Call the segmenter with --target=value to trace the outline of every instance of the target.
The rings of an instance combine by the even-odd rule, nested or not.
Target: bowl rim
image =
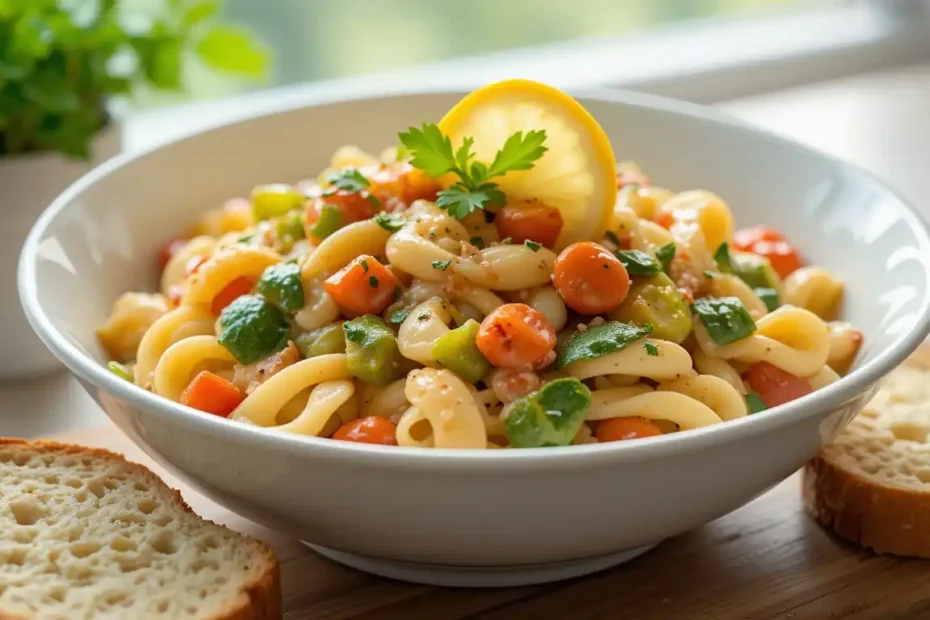
[[[512,450],[385,447],[277,432],[269,428],[235,423],[188,408],[122,380],[64,338],[43,310],[37,295],[36,266],[39,243],[56,217],[67,208],[84,190],[115,171],[155,151],[231,126],[278,114],[343,103],[431,95],[464,96],[469,90],[452,90],[428,85],[385,93],[376,90],[348,95],[338,94],[317,98],[310,102],[289,102],[206,126],[197,131],[145,149],[118,155],[87,173],[58,196],[37,219],[23,246],[18,267],[18,290],[27,319],[41,340],[75,376],[144,412],[168,417],[171,422],[194,432],[214,435],[230,442],[247,444],[304,456],[315,450],[320,458],[349,458],[355,461],[414,468],[424,466],[456,468],[466,466],[479,470],[494,470],[500,467],[531,470],[583,467],[663,457],[670,454],[703,449],[769,431],[840,406],[871,387],[907,357],[930,334],[930,271],[919,312],[912,329],[881,353],[836,382],[764,414],[747,416],[721,424],[635,441]],[[716,108],[663,97],[619,89],[589,88],[568,90],[576,98],[663,111],[717,125],[729,126],[755,134],[758,138],[823,158],[837,167],[860,178],[897,200],[904,208],[904,218],[910,229],[930,247],[930,225],[913,205],[869,171],[826,152],[736,118]]]

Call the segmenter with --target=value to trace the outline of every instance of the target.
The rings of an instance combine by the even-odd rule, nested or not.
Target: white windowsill
[[[906,15],[871,4],[860,3],[746,19],[708,20],[652,30],[633,36],[597,38],[497,53],[478,58],[464,58],[379,73],[301,85],[281,87],[232,98],[137,113],[128,118],[126,130],[127,149],[146,148],[206,127],[220,124],[262,112],[350,96],[359,96],[425,85],[435,88],[463,89],[506,78],[523,77],[542,81],[567,89],[597,86],[620,87],[708,103],[927,60],[930,56],[930,17],[921,13]]]

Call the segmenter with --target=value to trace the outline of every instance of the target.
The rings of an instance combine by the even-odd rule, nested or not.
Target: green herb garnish
[[[753,392],[750,392],[745,395],[745,400],[749,410],[750,414],[758,413],[767,409],[767,406],[759,395]]]
[[[331,173],[327,178],[327,182],[335,188],[351,193],[357,193],[371,186],[370,181],[365,177],[355,168],[348,168]]]
[[[370,287],[375,288],[377,288],[379,284],[379,279],[375,276],[370,276],[368,280]],[[365,270],[367,273],[367,266],[366,264],[366,270]]]
[[[776,289],[764,287],[757,287],[753,291],[759,299],[764,302],[769,312],[772,312],[780,306],[780,298]]]
[[[646,351],[649,356],[659,356],[659,352],[657,346],[652,343],[648,342],[644,342],[644,347]]]
[[[652,332],[652,325],[639,326],[615,321],[593,327],[589,327],[583,332],[577,332],[563,347],[557,358],[557,367],[563,367],[578,361],[600,357],[621,350],[631,343],[647,336]]]
[[[449,259],[444,261],[435,260],[431,262],[431,266],[435,269],[438,269],[444,271],[451,265],[452,260]]]
[[[397,310],[392,312],[389,318],[389,322],[393,324],[400,324],[404,322],[408,316],[409,312],[405,310]]]
[[[273,265],[265,269],[257,284],[257,291],[269,301],[285,311],[295,312],[303,307],[305,302],[303,286],[301,280],[301,267],[294,262],[286,262]]]
[[[287,343],[290,326],[281,311],[260,295],[242,295],[224,308],[220,315],[220,334],[218,340],[241,364],[250,364],[265,358],[283,348]]]
[[[473,236],[469,241],[470,244],[474,246],[480,250],[485,248],[485,242],[483,238],[479,236]]]
[[[676,254],[676,243],[671,242],[658,248],[655,253],[658,260],[662,266],[663,270],[667,272],[670,264]]]
[[[495,156],[490,165],[473,160],[475,155],[472,151],[473,138],[465,137],[461,145],[453,151],[451,140],[441,132],[437,125],[425,122],[420,128],[409,127],[407,132],[399,133],[400,141],[411,154],[410,164],[433,178],[438,178],[450,172],[458,176],[459,180],[449,188],[438,192],[436,205],[460,220],[477,210],[506,204],[506,199],[498,185],[490,180],[512,171],[531,169],[548,149],[543,144],[546,138],[545,130],[520,131],[510,136]]]
[[[649,276],[656,275],[662,272],[662,268],[659,262],[647,253],[637,250],[621,250],[614,253],[624,266],[630,276]]]
[[[530,240],[525,240],[523,244],[534,252],[538,252],[541,247],[541,244]]]
[[[375,218],[378,225],[389,232],[395,232],[401,229],[405,225],[405,221],[401,217],[383,212],[379,212]]]
[[[756,331],[756,325],[748,311],[739,299],[734,297],[717,298],[703,298],[695,300],[692,305],[692,309],[704,325],[710,337],[717,345],[722,346],[750,336]]]
[[[714,260],[717,262],[720,273],[732,273],[733,269],[728,244],[724,242],[719,245],[713,256]]]

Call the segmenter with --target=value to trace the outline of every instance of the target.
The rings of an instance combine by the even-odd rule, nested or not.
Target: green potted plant
[[[121,0],[0,0],[0,226],[0,378],[30,375],[52,369],[57,363],[28,328],[15,293],[18,252],[35,219],[63,189],[96,165],[118,153],[121,147],[120,126],[112,112],[115,104],[154,91],[184,92],[186,77],[192,67],[205,67],[247,78],[262,78],[268,55],[246,30],[216,20],[217,0],[170,0],[126,2]]]

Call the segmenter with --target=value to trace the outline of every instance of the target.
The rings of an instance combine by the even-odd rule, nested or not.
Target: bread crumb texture
[[[893,371],[875,397],[836,439],[833,443],[824,449],[821,456],[838,467],[861,476],[880,479],[883,484],[905,488],[920,488],[930,485],[930,385],[930,373],[919,367],[904,365]]]
[[[190,511],[179,495],[148,470],[109,452],[72,446],[0,439],[0,620],[163,619],[245,620],[281,617],[278,567],[272,551],[264,544],[202,519]]]

